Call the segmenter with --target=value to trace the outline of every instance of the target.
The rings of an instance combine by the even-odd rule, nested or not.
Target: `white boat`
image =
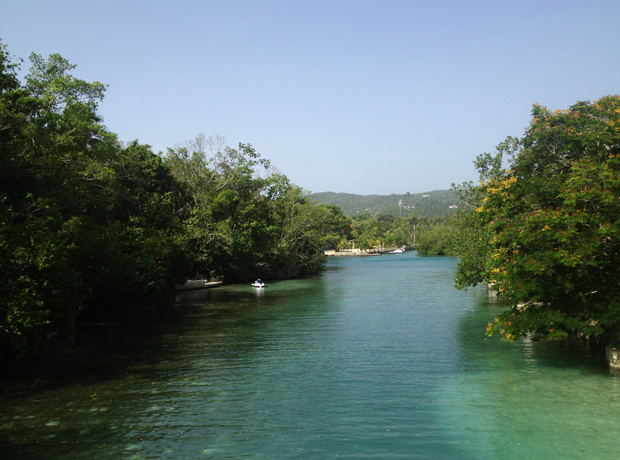
[[[253,283],[252,284],[253,287],[262,288],[264,288],[266,285],[261,279],[257,280]]]
[[[403,249],[398,249],[391,251],[387,252],[387,254],[401,254],[405,252]]]

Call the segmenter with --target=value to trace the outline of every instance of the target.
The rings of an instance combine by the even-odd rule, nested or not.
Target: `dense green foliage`
[[[443,228],[447,226],[448,219],[424,217],[417,215],[398,217],[388,214],[373,216],[367,212],[342,221],[344,232],[341,233],[339,241],[335,240],[329,242],[328,247],[340,249],[348,249],[352,248],[381,250],[407,246],[418,249],[423,254],[447,254],[447,248]]]
[[[476,211],[486,199],[487,190],[484,184],[491,180],[497,180],[505,172],[502,168],[504,160],[513,161],[522,149],[523,141],[517,138],[509,137],[497,146],[495,154],[485,153],[478,155],[474,163],[480,177],[480,185],[475,185],[471,182],[451,186],[458,199],[459,209],[455,216],[451,219],[452,231],[450,237],[449,250],[451,254],[460,258],[456,276],[456,287],[462,289],[482,283],[489,283],[492,266],[492,256],[493,252],[491,227],[481,220],[479,215]]]
[[[416,247],[420,254],[429,255],[452,255],[452,240],[454,232],[452,221],[452,219],[437,219],[434,221],[429,222],[427,226],[422,227],[418,245]]]
[[[5,46],[0,46],[0,357],[8,352],[19,355],[42,353],[51,340],[66,338],[72,332],[78,313],[117,314],[170,302],[175,286],[199,272],[229,280],[244,280],[255,274],[284,277],[320,271],[324,260],[323,245],[342,233],[344,216],[333,206],[316,206],[304,192],[279,173],[260,178],[255,168],[269,165],[248,145],[240,144],[238,150],[219,145],[209,156],[203,147],[204,139],[170,150],[163,156],[154,154],[148,146],[134,142],[124,147],[102,124],[96,110],[107,87],[99,82],[88,83],[69,74],[74,67],[57,54],[45,59],[33,53],[32,66],[23,85],[17,77],[18,67],[10,58]]]
[[[453,207],[457,200],[452,190],[441,190],[425,193],[381,196],[377,195],[365,196],[350,194],[325,192],[311,195],[319,202],[337,206],[342,209],[342,213],[351,217],[350,223],[351,231],[343,235],[339,244],[331,244],[330,247],[343,249],[348,248],[375,249],[400,247],[406,245],[416,248],[421,254],[438,255],[450,253],[450,244],[453,232],[450,216],[455,215],[457,209]]]
[[[551,111],[541,106],[534,106],[532,123],[522,141],[523,148],[510,163],[509,168],[486,180],[480,188],[485,195],[475,213],[479,226],[485,225],[490,233],[490,255],[484,274],[499,292],[500,297],[513,306],[498,316],[495,324],[489,323],[488,334],[499,332],[509,341],[528,335],[535,339],[543,337],[564,338],[569,334],[600,335],[605,330],[617,330],[620,325],[620,283],[618,267],[620,250],[620,96],[609,96],[593,102],[580,102],[566,110]]]
[[[374,215],[413,216],[415,215],[427,217],[448,217],[455,214],[456,209],[449,207],[457,204],[453,193],[449,190],[439,190],[431,192],[382,195],[371,195],[367,196],[343,193],[324,192],[312,194],[319,203],[339,206],[344,214],[351,217],[366,213]]]
[[[32,67],[23,86],[17,81],[14,68],[4,47],[0,53],[2,77],[0,93],[0,350],[11,349],[20,354],[41,352],[51,336],[65,337],[72,331],[77,314],[88,304],[108,309],[118,308],[121,301],[126,308],[159,303],[170,297],[170,287],[183,273],[179,271],[179,248],[175,238],[181,228],[170,212],[172,202],[168,193],[171,177],[161,160],[146,147],[135,143],[125,149],[120,148],[115,136],[105,130],[96,113],[97,104],[103,96],[105,86],[97,82],[89,84],[68,74],[74,67],[57,54],[46,60],[37,55],[31,56]]]
[[[174,192],[175,214],[182,218],[190,252],[194,255],[191,270],[234,281],[245,280],[253,276],[285,278],[319,271],[324,261],[323,250],[326,240],[334,240],[334,235],[342,231],[344,217],[337,207],[322,205],[316,206],[300,188],[294,185],[283,174],[269,174],[264,178],[257,175],[256,167],[269,168],[269,162],[261,157],[250,145],[240,144],[237,150],[224,145],[221,139],[198,136],[195,140],[167,151],[164,161],[170,168],[177,184]]]

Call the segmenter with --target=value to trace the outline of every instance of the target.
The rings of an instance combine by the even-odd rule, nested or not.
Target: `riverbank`
[[[338,251],[332,250],[328,250],[324,251],[325,256],[330,257],[355,256],[376,256],[381,255],[381,253],[373,250],[371,253],[370,250],[350,249]]]
[[[201,289],[206,289],[222,285],[224,281],[216,280],[198,279],[200,280],[187,280],[185,284],[181,285],[176,285],[175,288],[176,291],[194,290]]]
[[[379,256],[383,254],[387,254],[395,250],[400,249],[404,252],[414,250],[411,248],[398,248],[394,247],[380,251],[375,249],[369,249],[363,250],[355,248],[353,249],[343,249],[338,251],[334,250],[325,250],[324,252],[325,256],[330,257],[365,256]]]

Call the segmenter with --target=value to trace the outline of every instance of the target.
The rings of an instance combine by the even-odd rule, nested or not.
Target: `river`
[[[324,275],[271,283],[263,290],[237,285],[180,294],[173,309],[128,326],[96,322],[80,328],[75,346],[54,357],[21,364],[2,364],[0,382],[0,458],[5,459],[388,459],[608,459],[620,453],[620,381],[598,357],[599,349],[589,349],[583,342],[509,344],[484,335],[486,324],[502,306],[491,303],[484,288],[458,292],[453,286],[457,261],[448,257],[422,257],[410,252],[402,255],[330,259]]]

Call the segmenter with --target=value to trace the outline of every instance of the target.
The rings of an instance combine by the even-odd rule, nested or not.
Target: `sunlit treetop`
[[[501,297],[512,304],[512,308],[498,317],[498,321],[490,327],[489,333],[501,332],[509,341],[532,333],[534,337],[550,336],[558,339],[572,332],[588,335],[601,334],[605,328],[620,326],[620,274],[616,268],[620,262],[620,96],[613,95],[590,102],[579,102],[565,110],[550,110],[536,103],[532,110],[532,120],[523,140],[523,148],[500,177],[485,181],[483,187],[487,194],[475,213],[492,231],[491,280]]]

